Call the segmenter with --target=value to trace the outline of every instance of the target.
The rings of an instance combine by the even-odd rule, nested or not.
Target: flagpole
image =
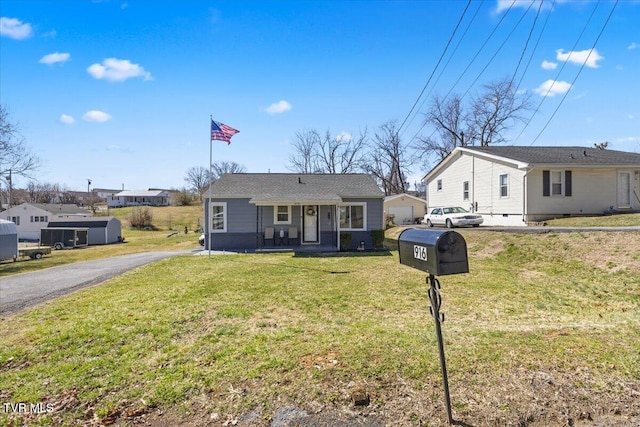
[[[209,168],[209,174],[208,178],[209,182],[208,193],[208,212],[209,220],[206,225],[208,230],[207,234],[208,250],[208,257],[211,258],[211,244],[212,246],[211,237],[210,224],[212,223],[211,196],[212,172],[212,134],[211,130],[213,118],[211,114],[210,119],[209,133],[210,139],[210,145]]]

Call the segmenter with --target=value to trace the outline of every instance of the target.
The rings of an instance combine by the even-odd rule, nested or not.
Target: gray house
[[[206,228],[205,247],[217,250],[236,250],[255,251],[274,249],[306,249],[338,250],[340,246],[340,232],[351,234],[350,248],[355,248],[364,242],[365,248],[373,247],[371,231],[383,229],[383,208],[384,194],[378,187],[373,178],[365,174],[275,174],[225,174],[211,186],[211,194],[205,193],[204,207]]]
[[[48,223],[47,228],[88,228],[88,245],[94,245],[109,244],[122,241],[122,233],[120,220],[114,217],[64,217],[60,217]]]

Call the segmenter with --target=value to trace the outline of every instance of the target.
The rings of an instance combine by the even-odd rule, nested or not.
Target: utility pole
[[[87,206],[90,202],[90,191],[91,179],[87,179]]]
[[[8,208],[11,208],[12,206],[12,171],[13,170],[9,169],[9,174],[6,178],[8,182],[8,187],[9,197],[8,204]]]

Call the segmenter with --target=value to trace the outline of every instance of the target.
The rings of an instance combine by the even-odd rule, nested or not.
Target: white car
[[[463,226],[470,226],[477,227],[483,223],[483,218],[481,215],[472,213],[461,207],[453,206],[448,207],[439,207],[431,209],[431,211],[424,216],[423,223],[431,227],[435,225],[445,226],[448,228]]]

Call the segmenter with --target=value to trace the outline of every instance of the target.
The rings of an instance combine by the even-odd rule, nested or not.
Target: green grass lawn
[[[621,214],[604,216],[584,217],[561,218],[544,221],[550,226],[577,227],[613,227],[636,226],[640,226],[640,213],[636,213],[632,214]]]
[[[97,287],[83,290],[3,320],[0,324],[0,402],[42,402],[54,408],[48,415],[0,415],[0,424],[82,425],[117,421],[126,425],[136,415],[163,412],[194,423],[205,420],[220,425],[255,410],[262,414],[258,424],[266,426],[275,408],[294,405],[313,411],[349,407],[349,392],[363,386],[371,396],[371,406],[360,410],[384,415],[390,425],[440,425],[445,418],[433,321],[429,316],[424,273],[398,264],[397,252],[299,257],[291,254],[176,257],[130,272]],[[455,417],[474,425],[520,425],[527,420],[554,423],[616,410],[620,416],[640,413],[639,401],[633,397],[640,389],[640,233],[588,233],[525,235],[460,230],[468,244],[471,273],[441,277],[445,321],[443,327]]]

